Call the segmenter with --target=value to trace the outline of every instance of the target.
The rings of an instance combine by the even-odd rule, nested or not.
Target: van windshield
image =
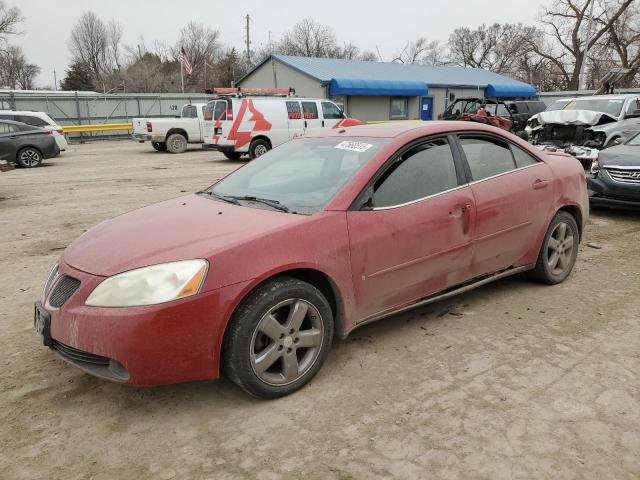
[[[381,147],[389,141],[385,138],[351,137],[331,138],[301,138],[286,143],[257,158],[231,174],[216,184],[207,191],[215,196],[239,201],[240,204],[258,208],[270,208],[263,202],[243,202],[244,198],[265,199],[296,213],[311,214],[323,208],[346,184],[362,166],[366,164]]]

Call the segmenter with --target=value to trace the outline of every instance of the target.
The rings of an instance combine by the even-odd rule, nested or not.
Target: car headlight
[[[141,268],[122,273],[108,278],[98,285],[86,300],[85,305],[104,307],[122,307],[151,305],[163,303],[197,294],[201,289],[208,270],[208,261],[200,259],[160,264]]]

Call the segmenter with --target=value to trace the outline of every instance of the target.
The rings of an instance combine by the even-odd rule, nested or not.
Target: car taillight
[[[233,120],[233,109],[228,107],[226,115],[226,120]]]
[[[147,121],[146,124],[147,133],[148,132],[152,132],[152,123]]]

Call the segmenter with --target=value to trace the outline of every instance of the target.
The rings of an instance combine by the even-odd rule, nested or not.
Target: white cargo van
[[[295,137],[316,129],[347,127],[363,124],[358,120],[348,118],[337,105],[329,100],[294,97],[294,90],[268,89],[223,88],[213,90],[217,97],[207,104],[204,115],[204,147],[221,151],[228,159],[237,159],[247,152],[252,159],[264,154],[269,150]]]

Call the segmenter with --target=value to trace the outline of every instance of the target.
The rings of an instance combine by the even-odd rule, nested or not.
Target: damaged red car
[[[42,299],[35,304],[35,329],[44,343],[66,361],[94,375],[130,385],[147,386],[216,378],[222,373],[249,393],[264,398],[278,397],[299,389],[317,373],[329,352],[334,336],[345,338],[355,327],[522,272],[550,285],[564,281],[573,268],[588,212],[584,170],[572,156],[542,152],[504,130],[468,122],[429,122],[425,124],[370,126],[321,132],[293,140],[252,161],[204,191],[139,209],[102,223],[82,235],[66,249],[47,280]]]

